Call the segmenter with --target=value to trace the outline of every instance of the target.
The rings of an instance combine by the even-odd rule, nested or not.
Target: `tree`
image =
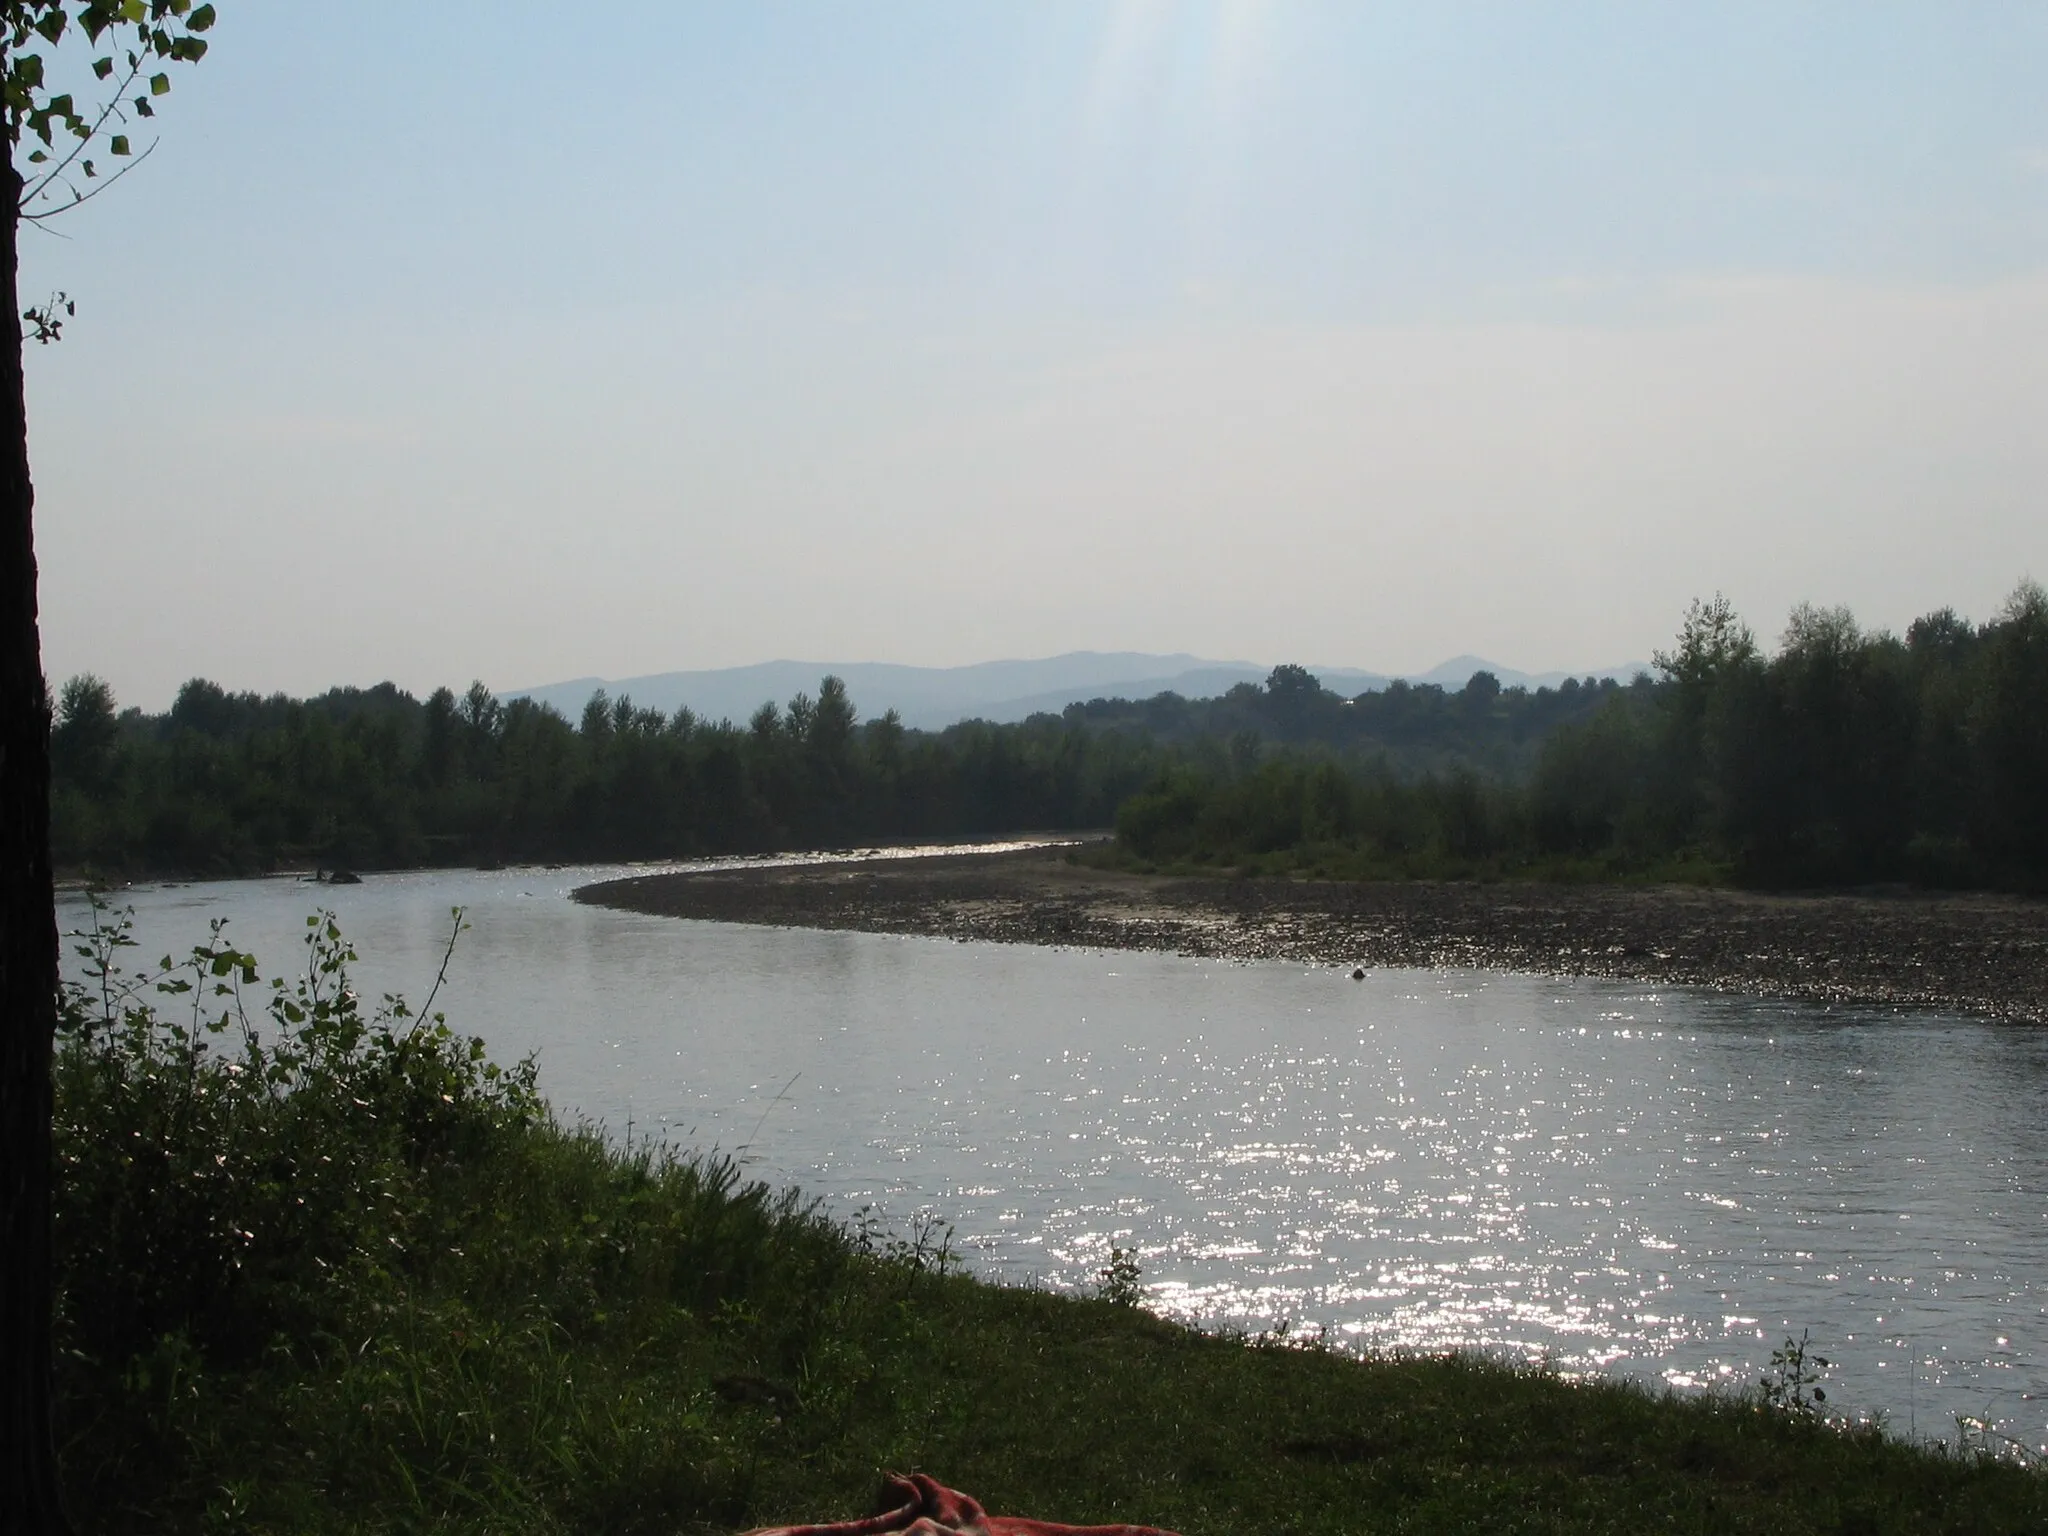
[[[108,684],[89,672],[67,680],[59,694],[51,752],[58,774],[89,789],[100,789],[106,781],[119,732],[114,696]]]
[[[2048,592],[2032,580],[2021,582],[1985,634],[1983,683],[1972,723],[1980,766],[1980,845],[1989,859],[2023,872],[2037,885],[2048,870]]]
[[[1683,620],[1675,650],[1655,652],[1652,663],[1671,685],[1666,694],[1658,799],[1665,840],[1678,847],[1703,838],[1713,829],[1706,825],[1721,765],[1711,762],[1712,715],[1758,667],[1759,656],[1754,634],[1719,592],[1711,601],[1693,600]]]
[[[1460,692],[1463,706],[1468,715],[1483,717],[1490,712],[1503,691],[1497,675],[1487,670],[1474,671]]]
[[[455,696],[449,688],[439,687],[428,697],[423,708],[422,744],[420,760],[421,777],[429,788],[438,790],[446,787],[454,773],[456,712]]]
[[[1317,710],[1328,701],[1320,680],[1305,668],[1294,664],[1283,664],[1272,669],[1265,683],[1266,713],[1282,733],[1288,735],[1305,735]]]
[[[215,8],[173,0],[0,0],[0,98],[12,155],[4,173],[8,214],[0,219],[0,296],[29,326],[0,371],[0,1186],[0,1528],[26,1535],[65,1531],[53,1446],[51,1408],[50,1069],[56,1018],[58,947],[49,844],[50,706],[41,664],[22,342],[54,342],[73,305],[63,297],[24,310],[18,284],[18,239],[22,223],[46,220],[98,193],[128,167],[102,177],[99,156],[134,162],[127,132],[131,119],[153,117],[152,100],[171,88],[160,64],[203,57]],[[104,95],[84,100],[58,89],[47,63],[68,38],[89,44],[91,75]]]

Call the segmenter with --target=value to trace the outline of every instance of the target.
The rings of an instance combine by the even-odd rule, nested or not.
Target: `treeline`
[[[1525,768],[1548,730],[1595,715],[1616,685],[1575,682],[1530,694],[1480,673],[1459,693],[1427,684],[1342,700],[1299,666],[1278,666],[1264,686],[1241,685],[1219,700],[1100,700],[1016,724],[968,722],[934,733],[906,730],[892,713],[862,722],[837,678],[781,707],[767,703],[742,727],[594,695],[576,723],[532,700],[501,701],[479,682],[460,697],[443,688],[422,701],[388,683],[304,699],[229,692],[202,678],[187,683],[164,715],[120,710],[105,683],[86,675],[64,684],[55,708],[53,830],[59,866],[108,872],[237,872],[320,864],[358,868],[502,862],[643,859],[1109,826],[1125,798],[1173,767],[1200,777],[1228,776],[1300,746],[1370,758],[1391,773],[1456,764],[1502,774]]]
[[[1367,876],[1531,871],[1697,875],[1714,871],[1762,885],[1898,882],[2038,888],[2048,884],[2048,594],[2031,582],[2021,584],[1995,619],[1978,627],[1946,608],[1914,622],[1903,638],[1861,629],[1847,609],[1798,608],[1771,656],[1722,599],[1692,606],[1673,650],[1656,658],[1660,678],[1605,692],[1589,717],[1566,722],[1541,740],[1526,779],[1482,775],[1467,766],[1405,779],[1382,762],[1359,767],[1308,750],[1266,755],[1243,763],[1171,764],[1118,814],[1119,842],[1141,860]]]
[[[119,712],[105,683],[86,675],[63,685],[53,726],[53,842],[60,867],[118,871],[240,872],[315,864],[359,868],[476,863],[659,858],[1109,825],[1120,802],[1161,768],[1158,748],[1125,732],[1078,732],[1052,717],[1000,728],[972,722],[936,734],[906,731],[892,714],[862,723],[837,678],[781,707],[765,703],[744,727],[593,695],[577,723],[532,700],[501,701],[479,682],[460,698],[442,688],[422,702],[392,685],[336,690],[309,700],[230,693],[204,679],[186,683],[165,715]]]
[[[1385,688],[1345,698],[1325,688],[1305,667],[1276,667],[1263,686],[1243,682],[1214,698],[1190,699],[1168,692],[1145,700],[1099,699],[1066,707],[1064,721],[1093,731],[1121,730],[1196,749],[1206,742],[1230,745],[1239,761],[1258,758],[1269,746],[1323,747],[1340,756],[1372,763],[1401,779],[1462,767],[1497,778],[1517,779],[1530,772],[1541,744],[1557,728],[1590,719],[1621,686],[1611,680],[1568,679],[1558,688],[1503,688],[1494,674],[1480,670],[1459,690],[1395,680]]]
[[[910,732],[892,714],[862,722],[837,679],[736,726],[593,695],[577,722],[530,700],[499,701],[482,683],[419,700],[389,684],[293,700],[188,682],[164,715],[118,710],[107,686],[89,675],[66,682],[54,709],[52,827],[59,866],[107,873],[642,859],[1116,825],[1125,854],[1142,862],[1361,876],[1532,872],[1730,877],[1767,884],[1886,882],[2048,886],[2048,596],[2028,582],[1983,626],[1943,609],[1914,623],[1903,638],[1861,630],[1847,610],[1799,608],[1770,656],[1723,600],[1694,605],[1656,677],[1521,691],[1480,672],[1461,691],[1403,685],[1345,700],[1293,665],[1214,700],[1097,701],[1019,723]]]

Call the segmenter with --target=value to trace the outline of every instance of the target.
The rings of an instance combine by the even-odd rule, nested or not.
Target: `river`
[[[1088,1290],[1115,1246],[1136,1250],[1149,1306],[1208,1326],[1320,1333],[1344,1348],[1466,1348],[1685,1387],[1753,1383],[1788,1335],[1827,1357],[1829,1406],[1921,1438],[1955,1438],[1959,1418],[1984,1422],[2039,1452],[2048,1441],[2048,1034],[1974,1019],[1834,1009],[1632,984],[1467,971],[1349,971],[677,921],[574,904],[574,887],[632,871],[609,867],[374,875],[348,888],[281,879],[139,886],[120,892],[146,956],[190,949],[216,917],[272,971],[291,968],[315,906],[333,907],[360,954],[358,990],[422,999],[433,983],[455,906],[468,914],[438,1006],[503,1061],[534,1053],[551,1102],[623,1135],[737,1152],[757,1177],[801,1186],[845,1216],[868,1208],[898,1230],[935,1213],[973,1270],[1010,1283]],[[67,929],[89,916],[82,896],[59,903]]]

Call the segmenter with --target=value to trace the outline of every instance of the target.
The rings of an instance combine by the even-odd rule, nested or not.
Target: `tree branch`
[[[68,153],[56,164],[25,184],[20,198],[23,218],[47,217],[52,210],[40,215],[26,213],[27,206],[37,198],[45,195],[53,182],[82,155],[104,128],[109,120],[119,112],[127,92],[140,77],[144,57],[138,55],[84,134],[78,137]],[[70,207],[88,199],[74,194],[74,202],[63,206]]]
[[[17,215],[22,221],[40,226],[43,221],[69,211],[87,201],[92,200],[131,172],[152,154],[159,141],[153,140],[144,150],[126,159],[121,168],[109,176],[98,180],[98,184],[91,190],[82,194],[74,192],[72,201],[37,211],[31,211],[24,207]]]

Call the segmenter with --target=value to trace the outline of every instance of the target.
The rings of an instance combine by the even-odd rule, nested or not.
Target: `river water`
[[[977,1272],[1018,1283],[1088,1290],[1115,1246],[1136,1250],[1149,1306],[1212,1326],[1320,1331],[1348,1347],[1471,1348],[1683,1387],[1753,1383],[1789,1334],[1827,1357],[1829,1406],[1921,1438],[1954,1438],[1959,1418],[1982,1421],[2038,1451],[2048,1439],[2048,1034],[1964,1018],[1815,1007],[1645,985],[1467,971],[1350,971],[676,921],[577,905],[569,890],[638,867],[395,874],[336,889],[284,879],[138,887],[125,891],[144,956],[188,949],[217,917],[272,970],[290,969],[314,906],[333,907],[360,952],[359,991],[425,997],[458,905],[469,915],[437,1006],[505,1061],[533,1052],[552,1103],[624,1134],[737,1152],[759,1178],[799,1185],[845,1216],[869,1207],[899,1230],[934,1212]],[[60,904],[68,928],[88,915],[75,894]]]

